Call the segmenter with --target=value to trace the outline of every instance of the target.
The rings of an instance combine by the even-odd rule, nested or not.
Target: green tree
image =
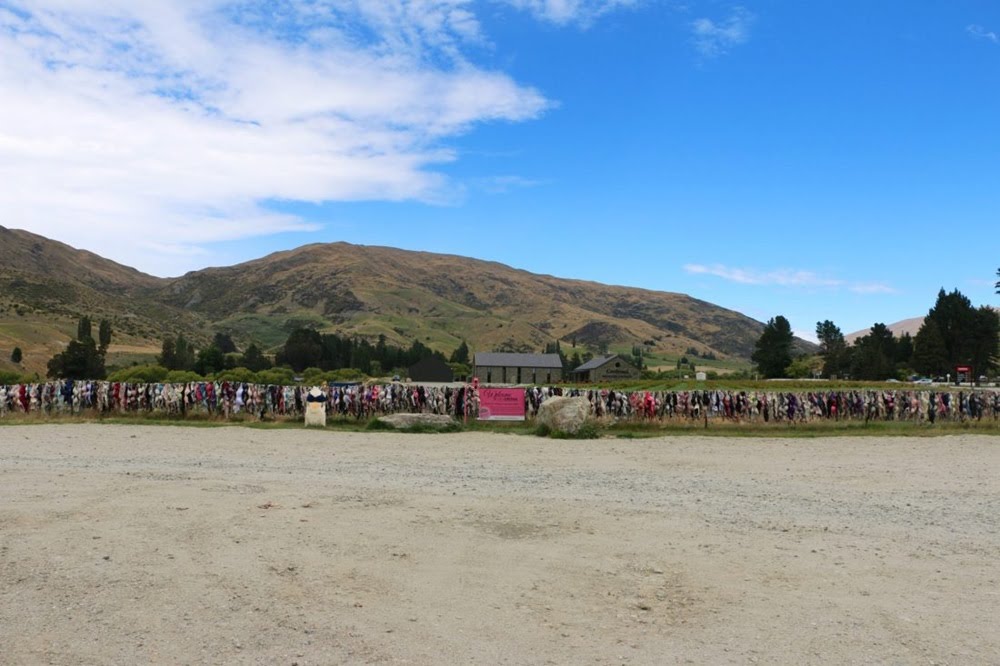
[[[207,376],[221,371],[226,368],[226,356],[218,347],[213,344],[199,351],[194,366],[194,371],[203,376]]]
[[[188,371],[193,370],[196,359],[196,351],[194,345],[185,339],[184,335],[178,335],[175,345],[176,367],[170,369],[183,370]]]
[[[907,366],[911,365],[912,358],[914,351],[914,344],[913,337],[907,332],[905,332],[896,340],[894,352],[894,360],[897,365]]]
[[[77,340],[71,340],[64,351],[55,355],[47,362],[47,375],[52,378],[79,379],[104,379],[106,375],[105,366],[105,349],[99,349],[92,336],[92,330],[91,319],[87,316],[83,316],[78,323]]]
[[[78,323],[77,340],[82,341],[87,338],[92,338],[92,324],[89,316],[82,316]]]
[[[157,357],[157,363],[169,370],[193,370],[196,360],[194,347],[186,341],[183,335],[179,335],[175,340],[171,335],[164,338],[161,348],[161,352]]]
[[[768,321],[761,336],[756,343],[751,359],[764,378],[777,378],[785,376],[786,369],[791,363],[791,351],[793,336],[789,321],[779,314]]]
[[[558,340],[551,343],[547,343],[543,353],[550,354],[557,354],[560,359],[562,368],[564,373],[568,372],[573,369],[570,365],[570,360],[562,350],[560,342]]]
[[[214,334],[213,345],[217,347],[223,354],[235,353],[237,350],[236,346],[230,334],[226,332],[218,332]]]
[[[810,378],[813,376],[813,365],[808,356],[802,356],[793,360],[786,369],[788,376],[795,379]]]
[[[914,348],[912,360],[912,366],[916,372],[933,377],[943,376],[949,371],[947,353],[943,338],[936,322],[930,319],[925,319],[914,339]]]
[[[23,356],[22,351],[20,347],[15,347],[12,352],[10,358],[12,362],[16,364],[20,364],[22,360]]]
[[[251,343],[246,350],[240,359],[239,365],[248,369],[253,372],[257,372],[271,368],[271,361],[262,352],[256,344]]]
[[[973,350],[971,360],[973,366],[977,374],[985,374],[995,371],[998,366],[998,349],[1000,349],[1000,313],[987,306],[981,306],[977,312],[976,323],[972,333],[972,346]]]
[[[49,360],[47,366],[47,376],[51,378],[74,379],[103,379],[106,375],[104,364],[104,356],[100,354],[93,338],[88,336],[81,340],[71,340],[66,349]]]
[[[971,301],[957,290],[947,293],[941,288],[934,306],[930,310],[924,322],[925,327],[930,320],[934,322],[939,329],[946,353],[945,372],[949,371],[956,365],[971,364],[976,373],[986,373],[995,369],[997,364],[997,349],[1000,344],[1000,318],[995,310],[984,306],[977,309],[972,306]]]
[[[855,341],[851,372],[853,378],[864,380],[883,380],[896,377],[895,350],[895,340],[891,331],[882,323],[875,323],[868,334]]]
[[[277,361],[279,365],[289,365],[295,372],[300,372],[308,367],[320,367],[323,354],[323,341],[321,335],[313,329],[305,328],[299,328],[292,331],[282,348],[277,355]]]
[[[157,357],[157,363],[161,366],[171,370],[177,369],[177,361],[175,341],[173,337],[168,336],[164,338],[161,347],[161,353]]]
[[[459,363],[469,365],[470,361],[469,350],[467,343],[463,340],[459,346],[453,351],[449,359],[450,363]]]
[[[829,378],[833,376],[842,377],[850,372],[851,354],[841,329],[829,320],[816,323],[816,335],[820,345],[820,355],[823,360],[822,375]]]
[[[99,348],[102,352],[102,354],[106,353],[112,338],[112,327],[110,321],[106,319],[101,319],[99,325],[99,336],[98,340]]]

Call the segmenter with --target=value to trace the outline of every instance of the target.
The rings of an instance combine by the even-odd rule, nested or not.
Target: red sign
[[[481,388],[479,392],[479,413],[478,420],[492,420],[521,421],[525,420],[525,390],[521,388]]]

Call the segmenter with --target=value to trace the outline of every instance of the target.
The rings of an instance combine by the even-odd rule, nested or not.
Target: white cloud
[[[708,18],[700,18],[693,21],[691,25],[695,46],[704,57],[714,57],[727,53],[732,47],[740,45],[748,41],[750,36],[750,30],[755,18],[753,14],[744,8],[737,6],[732,9],[728,17],[720,21],[714,21]]]
[[[973,24],[966,27],[966,31],[975,38],[984,39],[1000,46],[1000,35],[993,31],[988,30],[980,25]]]
[[[883,283],[850,282],[841,279],[823,276],[811,271],[792,269],[780,269],[765,271],[754,269],[730,267],[719,264],[708,265],[696,264],[687,264],[682,267],[688,273],[698,275],[709,275],[740,284],[759,286],[776,286],[794,288],[809,288],[846,289],[857,294],[883,294],[896,293],[895,289]]]
[[[793,329],[792,333],[795,337],[811,342],[815,344],[819,344],[819,341],[814,330],[797,329]]]
[[[530,121],[551,106],[539,91],[518,83],[505,74],[475,66],[462,52],[483,40],[470,0],[407,0],[403,1],[307,0],[228,2],[221,0],[19,0],[0,2],[0,208],[5,226],[25,228],[160,274],[193,267],[194,258],[176,259],[202,250],[206,243],[313,228],[295,216],[272,212],[267,201],[446,200],[453,186],[435,168],[456,158],[445,142],[484,121]]]
[[[842,281],[824,278],[812,272],[800,270],[782,269],[767,271],[728,267],[717,264],[709,266],[697,264],[688,264],[683,267],[685,271],[694,274],[703,274],[715,276],[734,282],[751,285],[770,285],[800,287],[833,287],[843,285]]]
[[[588,26],[596,19],[612,11],[625,7],[632,7],[637,5],[643,0],[502,0],[508,4],[518,9],[529,12],[538,19],[561,25],[574,24]]]

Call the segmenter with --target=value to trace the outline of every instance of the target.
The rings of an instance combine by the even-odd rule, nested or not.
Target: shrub
[[[258,379],[258,375],[246,367],[237,367],[217,373],[214,377],[217,381],[243,382],[252,383],[257,383]]]
[[[115,382],[154,383],[163,382],[170,372],[164,367],[159,365],[152,364],[129,367],[118,370],[109,375],[108,380]]]
[[[257,381],[262,384],[285,385],[289,385],[293,383],[294,374],[292,370],[285,368],[274,368],[269,370],[265,370],[257,373]]]
[[[595,421],[588,421],[583,423],[576,433],[570,433],[565,431],[552,429],[546,424],[541,424],[536,427],[535,434],[540,437],[548,437],[552,439],[596,439],[600,437],[600,431]]]
[[[203,381],[204,379],[202,376],[192,371],[184,370],[173,370],[168,372],[164,380],[166,383],[181,383]]]
[[[462,431],[462,427],[460,423],[454,421],[441,425],[425,424],[418,424],[398,429],[401,432],[408,433],[425,434],[429,433],[432,434],[458,432]]]
[[[5,385],[27,383],[34,381],[29,375],[24,375],[18,372],[10,371],[0,371],[0,385]]]

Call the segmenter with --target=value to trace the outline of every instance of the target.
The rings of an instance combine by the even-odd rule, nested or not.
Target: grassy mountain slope
[[[231,267],[204,269],[172,280],[154,296],[176,307],[188,308],[234,329],[274,336],[273,343],[287,334],[279,322],[313,322],[322,328],[373,337],[382,334],[400,345],[417,338],[434,347],[451,350],[464,338],[477,350],[503,346],[536,350],[555,339],[589,346],[651,343],[657,350],[681,352],[692,346],[727,356],[748,357],[763,325],[745,316],[681,294],[651,291],[533,274],[497,263],[446,255],[340,243],[309,245]]]
[[[112,322],[114,335],[110,362],[120,355],[156,353],[164,332],[184,330],[201,331],[200,318],[193,314],[142,296],[162,280],[88,252],[24,231],[0,227],[0,370],[22,370],[44,374],[46,361],[63,348],[75,333],[78,320],[82,315],[91,315],[96,329],[98,319],[107,318]],[[19,367],[10,362],[11,351],[15,346],[22,349],[24,358]]]
[[[67,343],[81,314],[112,319],[115,333],[112,355],[122,362],[155,354],[164,334],[182,332],[190,338],[205,341],[217,330],[230,331],[239,342],[258,341],[269,347],[278,346],[297,325],[371,338],[384,334],[391,343],[406,346],[415,339],[448,353],[465,339],[473,350],[503,349],[537,351],[552,341],[595,351],[605,346],[616,350],[642,344],[649,353],[679,355],[692,348],[724,358],[747,359],[764,325],[743,315],[682,294],[653,291],[538,275],[496,263],[448,255],[340,243],[308,245],[233,266],[202,269],[177,278],[161,279],[34,234],[0,227],[0,369],[11,369],[10,349],[21,345],[26,357],[21,369],[44,371],[44,361]]]

